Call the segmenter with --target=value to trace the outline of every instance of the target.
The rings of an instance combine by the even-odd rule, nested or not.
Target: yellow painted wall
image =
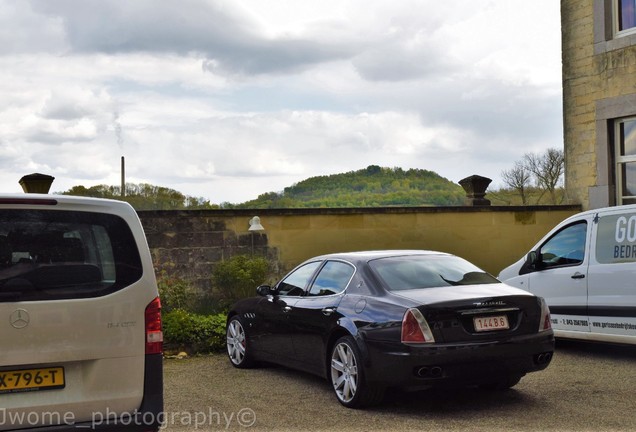
[[[562,220],[581,210],[579,206],[531,207],[477,207],[350,209],[290,209],[240,210],[162,211],[139,211],[155,264],[159,268],[166,268],[204,290],[211,286],[211,275],[215,264],[238,254],[249,254],[266,257],[273,265],[279,277],[303,261],[314,256],[333,252],[386,249],[425,249],[449,252],[463,257],[495,275],[502,269],[523,256],[537,241]],[[249,220],[254,216],[259,216],[265,233],[249,233]]]
[[[379,214],[375,213],[350,214],[278,215],[260,215],[262,224],[265,228],[269,246],[278,249],[279,261],[283,268],[288,270],[304,260],[316,255],[334,252],[376,249],[428,249],[452,253],[463,257],[494,274],[523,256],[541,237],[562,220],[576,213],[578,208],[569,207],[558,210],[542,211],[457,211]]]

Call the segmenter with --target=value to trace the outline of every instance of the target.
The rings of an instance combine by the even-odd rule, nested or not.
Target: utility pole
[[[125,197],[125,159],[123,155],[121,158],[121,198]]]

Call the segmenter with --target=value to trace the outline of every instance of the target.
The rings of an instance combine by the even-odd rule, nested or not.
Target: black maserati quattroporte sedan
[[[310,372],[328,378],[340,404],[353,408],[380,402],[386,387],[415,389],[446,385],[475,385],[489,389],[506,389],[516,385],[526,373],[545,369],[551,361],[554,348],[554,338],[548,308],[543,300],[525,291],[510,287],[461,258],[450,254],[428,251],[370,251],[324,255],[310,259],[299,265],[274,286],[259,286],[255,297],[238,301],[230,310],[227,321],[227,352],[234,367],[247,368],[262,362],[274,363]]]

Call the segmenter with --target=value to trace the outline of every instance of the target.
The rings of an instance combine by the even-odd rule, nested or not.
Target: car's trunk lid
[[[508,336],[537,333],[541,317],[541,306],[538,298],[524,291],[508,287],[502,284],[488,284],[401,291],[393,294],[412,300],[425,318],[433,333],[436,342],[443,343],[486,341]]]

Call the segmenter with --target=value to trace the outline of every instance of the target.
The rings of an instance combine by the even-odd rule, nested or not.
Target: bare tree
[[[521,162],[534,178],[538,187],[549,193],[551,203],[556,205],[556,189],[561,179],[565,166],[564,152],[561,150],[550,148],[543,155],[532,153],[525,154]]]
[[[530,185],[531,176],[530,172],[523,163],[518,161],[515,164],[513,168],[509,170],[505,170],[501,173],[503,182],[510,188],[516,190],[520,196],[522,201],[522,205],[527,205],[527,189]]]

